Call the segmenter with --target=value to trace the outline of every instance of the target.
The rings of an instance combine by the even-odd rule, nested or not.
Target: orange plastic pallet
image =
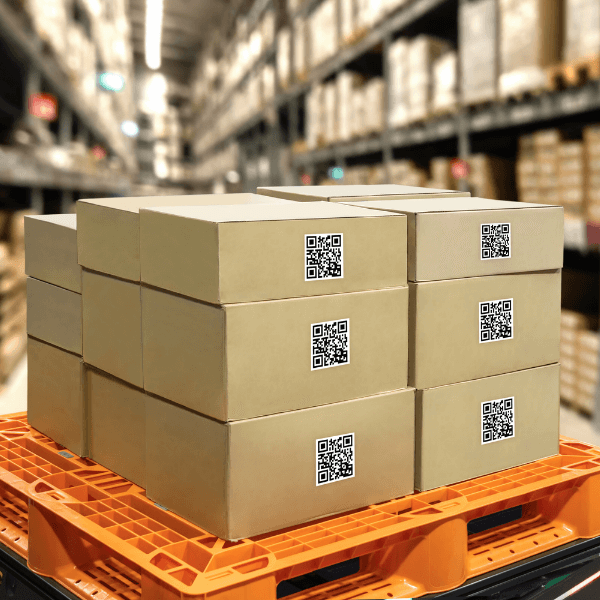
[[[473,577],[580,538],[600,536],[600,448],[562,437],[560,455],[463,483],[398,499],[291,529],[236,542],[222,541],[148,500],[143,490],[91,461],[74,456],[26,425],[25,414],[0,419],[0,540],[27,557],[30,569],[52,578],[85,600],[275,600],[278,583],[360,556],[360,570],[356,574],[288,596],[288,600],[345,600],[410,597],[452,589]],[[467,522],[516,506],[523,506],[521,519],[476,535],[467,535]]]

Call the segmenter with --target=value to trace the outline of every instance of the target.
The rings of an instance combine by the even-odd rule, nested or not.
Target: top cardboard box
[[[563,259],[564,233],[563,207],[475,198],[451,198],[441,199],[395,200],[346,203],[353,206],[396,212],[407,215],[408,237],[408,280],[414,282],[453,279],[477,276],[562,269]]]
[[[323,202],[309,204],[289,202],[281,206],[196,206],[144,209],[140,210],[140,249],[142,282],[163,289],[214,304],[238,303],[363,291],[406,286],[406,216]]]
[[[25,273],[34,278],[77,293],[81,293],[81,269],[77,260],[77,227],[76,214],[60,214],[41,216],[25,216],[24,224],[25,234]]]
[[[448,197],[469,197],[470,193],[466,192],[390,184],[391,185],[342,185],[267,187],[259,187],[256,192],[262,195],[296,201],[327,201],[334,202],[357,201],[433,198]]]
[[[239,194],[192,195],[184,196],[164,196],[98,199],[84,199],[77,202],[77,218],[78,226],[77,239],[78,261],[82,267],[136,282],[140,282],[139,235],[139,212],[141,208],[168,206],[220,205],[237,204],[281,204],[285,201],[247,193]]]

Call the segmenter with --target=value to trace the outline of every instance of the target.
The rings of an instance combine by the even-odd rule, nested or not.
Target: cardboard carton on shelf
[[[84,360],[79,356],[30,337],[27,341],[28,384],[27,391],[27,415],[30,425],[79,456],[88,456],[87,438],[87,417],[84,378]]]
[[[188,207],[144,209],[140,210],[140,250],[142,283],[215,304],[226,304],[370,290],[406,285],[406,218],[396,214],[322,202],[309,204],[290,202],[281,206],[238,206]]]
[[[237,540],[280,529],[412,493],[414,488],[414,390],[407,389],[354,400],[227,423],[212,420],[174,404],[152,397],[147,398],[147,436],[152,442],[147,445],[147,496],[222,539]],[[344,458],[336,471],[328,462],[327,451],[336,447]]]
[[[559,269],[563,266],[564,227],[562,207],[452,196],[447,198],[410,200],[384,200],[349,203],[354,206],[367,207],[408,215],[408,281],[429,281],[500,274]]]
[[[559,360],[561,280],[560,270],[531,273],[508,274],[429,282],[409,283],[410,295],[409,327],[411,342],[409,346],[409,385],[418,389],[423,389],[555,363]]]
[[[142,487],[146,486],[146,395],[144,391],[116,378],[87,366],[85,374],[86,396],[88,415],[89,457],[100,464]]]
[[[443,198],[451,196],[470,197],[470,193],[451,190],[438,190],[430,188],[401,185],[336,185],[334,186],[299,186],[277,187],[259,187],[256,193],[267,196],[296,201],[319,201],[342,202],[403,199],[432,198]]]
[[[408,349],[408,289],[404,287],[322,296],[215,306],[152,288],[142,287],[142,302],[144,381],[144,390],[221,421],[235,420],[306,408],[407,387]]]
[[[415,486],[420,492],[478,477],[558,454],[559,448],[559,364],[554,364],[511,373],[416,391],[416,429]]]
[[[174,196],[156,196],[102,199],[82,199],[77,202],[77,227],[78,261],[80,265],[89,269],[136,282],[140,282],[139,243],[139,212],[141,208],[168,206],[223,205],[236,204],[281,204],[281,201],[254,194],[221,194]]]

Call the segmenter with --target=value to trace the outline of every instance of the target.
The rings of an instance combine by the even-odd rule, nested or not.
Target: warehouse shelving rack
[[[58,141],[63,146],[72,140],[74,120],[77,124],[79,137],[87,143],[97,141],[106,147],[108,155],[120,158],[126,169],[126,173],[112,173],[108,176],[97,176],[51,166],[40,161],[22,149],[9,146],[0,147],[0,185],[29,189],[29,205],[40,212],[44,210],[44,189],[58,190],[60,194],[59,208],[63,211],[69,210],[78,194],[95,195],[126,195],[130,186],[131,175],[136,169],[135,158],[129,143],[118,128],[112,128],[101,119],[72,84],[56,58],[44,48],[44,42],[30,29],[26,20],[7,0],[0,0],[0,37],[23,68],[24,86],[22,117],[27,116],[27,104],[30,94],[42,91],[44,85],[59,99]]]

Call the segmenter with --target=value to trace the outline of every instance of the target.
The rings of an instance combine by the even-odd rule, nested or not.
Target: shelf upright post
[[[25,76],[24,97],[24,112],[26,121],[31,122],[36,118],[30,113],[29,106],[29,102],[32,95],[40,92],[42,87],[42,78],[40,70],[33,65],[29,65]]]
[[[72,135],[73,115],[72,110],[67,105],[60,109],[59,118],[59,130],[58,135],[60,146],[68,146],[72,140]]]
[[[289,126],[289,140],[292,151],[293,152],[295,144],[300,137],[299,101],[298,97],[295,93],[290,99],[288,104]],[[294,183],[297,183],[298,177],[297,169],[292,165]]]
[[[468,110],[463,103],[461,74],[459,65],[458,79],[459,77],[459,111],[456,116],[457,122],[458,150],[459,157],[463,160],[467,161],[471,153],[471,148],[469,132],[469,127]],[[468,191],[468,183],[466,179],[460,179],[459,186],[461,191]],[[467,0],[459,0],[458,7],[460,17],[462,7],[467,4]],[[460,26],[459,29],[459,37],[458,41],[459,49],[461,44],[460,33]]]
[[[42,189],[38,187],[33,187],[30,191],[30,208],[34,211],[40,214],[44,214],[44,194]]]
[[[392,36],[391,31],[387,31],[383,39],[383,78],[385,83],[384,106],[384,129],[382,133],[382,140],[383,160],[386,173],[386,178],[391,184],[391,165],[393,158],[393,152],[391,142],[391,137],[389,117],[390,111],[390,69],[389,52],[392,41]]]
[[[74,196],[73,190],[68,189],[64,189],[61,193],[60,210],[61,213],[66,214],[73,212]]]

